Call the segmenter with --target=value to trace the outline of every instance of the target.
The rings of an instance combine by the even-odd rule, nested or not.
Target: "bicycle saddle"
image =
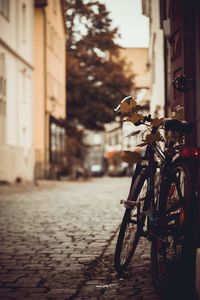
[[[177,120],[175,119],[167,119],[164,124],[164,127],[166,131],[171,131],[183,134],[188,134],[192,131],[193,127],[193,124],[190,122]]]

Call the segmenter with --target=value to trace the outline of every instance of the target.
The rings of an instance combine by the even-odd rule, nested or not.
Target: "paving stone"
[[[55,299],[68,299],[72,296],[73,296],[76,291],[76,289],[72,288],[55,288],[48,291],[48,293],[46,295],[47,298],[52,299],[50,298]]]
[[[113,267],[113,258],[116,240],[116,235],[124,210],[119,204],[119,200],[127,196],[130,178],[108,178],[94,179],[82,182],[55,182],[51,184],[44,184],[38,187],[30,186],[5,189],[0,192],[0,238],[1,242],[0,251],[0,299],[34,300],[77,299],[89,299],[94,300],[109,299],[119,299],[144,300],[146,296],[153,300],[161,299],[154,291],[151,285],[149,266],[150,243],[142,238],[133,262],[128,269],[128,277],[121,280],[117,277]]]

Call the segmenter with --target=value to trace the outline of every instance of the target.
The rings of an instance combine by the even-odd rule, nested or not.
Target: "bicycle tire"
[[[172,295],[184,299],[187,294],[185,286],[188,286],[188,277],[184,279],[182,275],[187,273],[192,264],[188,260],[188,256],[194,259],[194,243],[192,235],[193,227],[193,216],[194,210],[193,205],[194,196],[192,193],[193,182],[191,176],[191,170],[189,164],[183,159],[178,159],[172,166],[169,176],[161,186],[160,193],[159,211],[165,216],[164,224],[160,224],[156,237],[152,236],[151,251],[151,275],[153,284],[156,290],[161,294],[174,293],[182,293],[182,295]],[[191,295],[191,288],[187,288],[190,292],[190,297]],[[181,196],[183,201],[179,202],[181,198]],[[194,272],[191,270],[190,275]],[[164,243],[165,240],[168,243]]]
[[[122,273],[126,268],[130,262],[138,244],[146,218],[144,214],[141,214],[140,220],[138,220],[137,212],[137,208],[129,209],[131,208],[126,208],[122,221],[119,232],[116,245],[114,259],[114,267],[117,273]],[[138,201],[139,196],[141,196],[141,192],[144,192],[143,196],[146,195],[146,189],[145,184],[147,177],[145,168],[136,176],[131,188],[128,200],[131,201]],[[145,198],[142,203],[144,208],[146,205]],[[125,251],[123,247],[126,247],[127,253],[122,252]],[[126,257],[122,257],[123,253]],[[133,221],[136,221],[135,225]],[[128,236],[125,235],[128,233]]]

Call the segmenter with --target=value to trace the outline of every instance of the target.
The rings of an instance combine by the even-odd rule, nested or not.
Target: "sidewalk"
[[[26,192],[37,191],[47,189],[58,188],[60,184],[61,188],[65,182],[67,185],[68,180],[64,181],[50,180],[37,180],[36,182],[30,181],[31,182],[12,183],[0,184],[0,195],[8,195],[17,193],[22,193]]]

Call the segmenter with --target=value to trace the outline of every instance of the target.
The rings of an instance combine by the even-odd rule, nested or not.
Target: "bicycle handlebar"
[[[138,126],[143,124],[147,122],[152,122],[153,120],[151,117],[150,113],[149,115],[143,117],[145,118],[142,120],[137,121],[139,122],[134,123],[135,126]]]
[[[162,127],[167,131],[177,132],[178,133],[187,134],[191,132],[193,127],[191,123],[190,122],[182,121],[175,119],[163,119],[163,121],[157,126],[153,126],[153,131],[156,132],[161,125],[165,125]],[[122,117],[124,116],[128,116],[131,112],[129,113],[123,114],[120,109],[122,104],[125,102],[130,105],[130,100],[131,102],[132,98],[131,96],[128,96],[124,98],[120,103],[114,110],[114,112],[118,115]],[[147,122],[151,123],[153,120],[150,114],[145,116],[133,124],[136,126],[139,126],[146,123]]]

